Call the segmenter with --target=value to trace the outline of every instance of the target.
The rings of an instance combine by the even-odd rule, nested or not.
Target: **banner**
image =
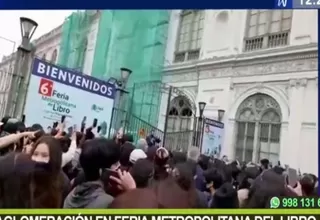
[[[320,209],[2,209],[0,213],[0,219],[3,220],[320,220]]]
[[[201,153],[207,156],[218,156],[220,155],[223,142],[224,132],[224,124],[218,121],[206,118],[204,122],[204,126],[202,134],[203,134],[202,138]]]
[[[95,118],[97,121],[97,126],[100,126],[101,136],[107,135],[107,131],[110,124],[111,117],[114,99],[116,90],[114,86],[108,83],[87,75],[81,74],[72,70],[54,65],[39,59],[35,59],[33,65],[24,112],[26,117],[25,122],[27,126],[37,123],[41,124],[44,128],[50,129],[54,122],[60,121],[62,116],[66,115],[66,125],[68,130],[72,129],[75,125],[79,130],[83,121],[87,127],[92,126]]]

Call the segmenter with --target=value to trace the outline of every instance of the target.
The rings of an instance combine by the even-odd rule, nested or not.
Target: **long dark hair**
[[[32,183],[35,164],[28,155],[21,153],[17,153],[11,152],[1,158],[0,163],[0,208],[34,208],[33,201]]]
[[[62,194],[63,177],[61,173],[62,153],[61,147],[59,141],[53,137],[46,135],[40,138],[33,146],[31,153],[32,156],[38,145],[43,143],[47,145],[49,149],[50,158],[48,163],[36,163],[36,170],[34,176],[34,185],[35,208],[61,208]]]

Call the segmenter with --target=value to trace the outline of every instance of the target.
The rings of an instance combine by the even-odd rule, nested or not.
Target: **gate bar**
[[[171,86],[170,85],[169,90],[167,102],[166,114],[164,128],[163,142],[162,146],[163,144],[163,147],[165,147],[165,143],[167,134],[167,128],[169,116],[170,109],[171,99],[173,87]]]

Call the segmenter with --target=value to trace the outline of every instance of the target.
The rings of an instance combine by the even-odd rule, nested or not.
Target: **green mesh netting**
[[[120,68],[125,67],[133,70],[127,86],[130,92],[133,101],[127,101],[131,104],[131,113],[141,118],[154,125],[157,123],[160,101],[160,90],[146,97],[146,92],[140,89],[133,91],[133,85],[137,83],[153,81],[161,81],[162,73],[164,62],[169,16],[169,11],[165,10],[106,10],[100,12],[99,25],[95,48],[91,75],[98,78],[105,79],[112,77],[120,78]],[[63,25],[62,41],[59,56],[59,63],[70,68],[78,68],[82,69],[84,58],[84,54],[87,34],[90,23],[90,13],[87,11],[73,13],[65,22]]]
[[[165,10],[118,10],[114,11],[103,11],[101,14],[94,59],[92,75],[100,78],[119,77],[121,67],[126,67],[132,69],[133,73],[130,77],[127,87],[132,89],[134,84],[143,82],[156,81],[161,81],[165,54],[169,16],[169,12]],[[157,123],[160,104],[160,91],[148,95],[147,86],[145,91],[138,88],[135,92],[131,89],[130,94],[133,95],[133,101],[129,101],[132,105],[130,111],[135,115],[154,125]]]
[[[78,11],[70,15],[65,21],[62,28],[62,36],[58,61],[59,64],[79,71],[82,71],[84,63],[85,53],[87,45],[87,36],[90,24],[91,12],[89,11]]]

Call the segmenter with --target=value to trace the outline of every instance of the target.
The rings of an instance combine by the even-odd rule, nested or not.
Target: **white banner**
[[[26,117],[25,122],[27,126],[37,123],[41,124],[44,129],[50,129],[54,122],[60,121],[62,116],[66,115],[66,126],[68,130],[72,129],[75,125],[79,129],[84,118],[86,118],[86,127],[92,126],[94,118],[98,121],[97,125],[101,127],[101,135],[106,136],[109,128],[115,94],[115,86],[108,83],[87,75],[83,75],[71,70],[54,65],[35,58],[33,66],[24,113]]]
[[[201,149],[201,154],[203,154],[209,156],[220,156],[221,151],[223,142],[224,134],[224,124],[218,121],[213,120],[209,119],[206,118],[204,124]]]

